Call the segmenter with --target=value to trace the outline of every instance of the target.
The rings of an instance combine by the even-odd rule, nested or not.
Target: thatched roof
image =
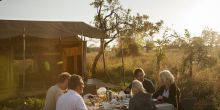
[[[81,35],[92,38],[107,38],[107,35],[103,32],[102,31],[83,22],[55,21],[32,21],[14,20],[0,20],[0,39],[13,37],[15,36],[19,36],[23,34],[25,29],[25,34],[29,36],[32,36],[44,38],[51,38],[68,37],[76,35]]]

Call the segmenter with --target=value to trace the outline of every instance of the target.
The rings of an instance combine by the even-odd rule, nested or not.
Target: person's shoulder
[[[71,97],[72,100],[74,100],[78,101],[82,99],[81,95],[71,90],[72,91],[69,91],[65,94],[69,96],[67,97]]]
[[[139,94],[140,97],[151,98],[152,97],[151,94],[142,92],[140,93]]]
[[[170,85],[170,88],[177,89],[178,88],[176,83],[174,83]]]
[[[53,91],[57,89],[56,86],[57,85],[55,85],[51,86],[48,90],[48,92],[51,91]]]
[[[143,82],[146,83],[151,83],[153,82],[149,79],[145,78]]]
[[[57,93],[58,91],[59,93],[62,92],[60,88],[56,85],[52,86],[51,86],[48,91],[52,91]]]

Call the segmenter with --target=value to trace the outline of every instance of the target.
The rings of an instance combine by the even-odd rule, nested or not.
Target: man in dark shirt
[[[134,78],[140,81],[141,82],[142,82],[144,89],[145,87],[146,92],[151,94],[155,92],[155,88],[153,83],[151,83],[153,82],[149,80],[144,78],[145,74],[145,73],[142,68],[137,68],[136,70],[135,68],[133,75],[134,73]],[[127,94],[129,94],[131,91],[132,84],[128,84],[130,85],[123,91]]]

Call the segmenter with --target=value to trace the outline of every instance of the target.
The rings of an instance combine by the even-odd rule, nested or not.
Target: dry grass
[[[220,60],[218,57],[217,65],[211,68],[198,69],[197,65],[194,65],[193,73],[193,77],[189,79],[187,78],[181,77],[177,77],[178,76],[179,69],[181,66],[184,53],[182,51],[178,50],[167,50],[165,59],[161,62],[161,70],[165,69],[169,69],[176,77],[176,79],[179,86],[182,92],[182,97],[197,97],[198,101],[197,102],[196,110],[220,110],[220,83],[218,82],[220,78]],[[157,85],[158,83],[158,73],[156,73],[156,59],[155,55],[153,51],[146,53],[142,53],[142,55],[138,56],[129,56],[124,58],[125,65],[126,82],[128,83],[132,81],[133,77],[132,78],[132,73],[135,68],[139,67],[143,68],[146,74],[146,77],[150,79]],[[115,57],[115,56],[114,52],[106,52],[105,56],[106,58],[106,70],[109,75],[110,75],[111,79],[114,84],[122,86],[123,76],[122,73],[121,69],[122,65],[120,57]],[[109,82],[108,78],[106,76],[103,72],[103,67],[102,58],[101,58],[97,66],[97,72],[96,74],[92,74],[92,77],[95,77],[103,80],[107,82]],[[96,54],[97,53],[88,53],[87,56],[87,65],[89,71],[91,68],[92,63]]]

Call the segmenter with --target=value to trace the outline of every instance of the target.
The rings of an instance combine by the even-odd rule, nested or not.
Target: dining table
[[[125,100],[121,102],[116,104],[108,102],[103,102],[99,104],[90,106],[88,106],[88,110],[128,110],[129,106],[128,99],[127,101]],[[174,106],[172,104],[166,103],[162,103],[154,105],[156,106],[156,110],[175,110]]]

